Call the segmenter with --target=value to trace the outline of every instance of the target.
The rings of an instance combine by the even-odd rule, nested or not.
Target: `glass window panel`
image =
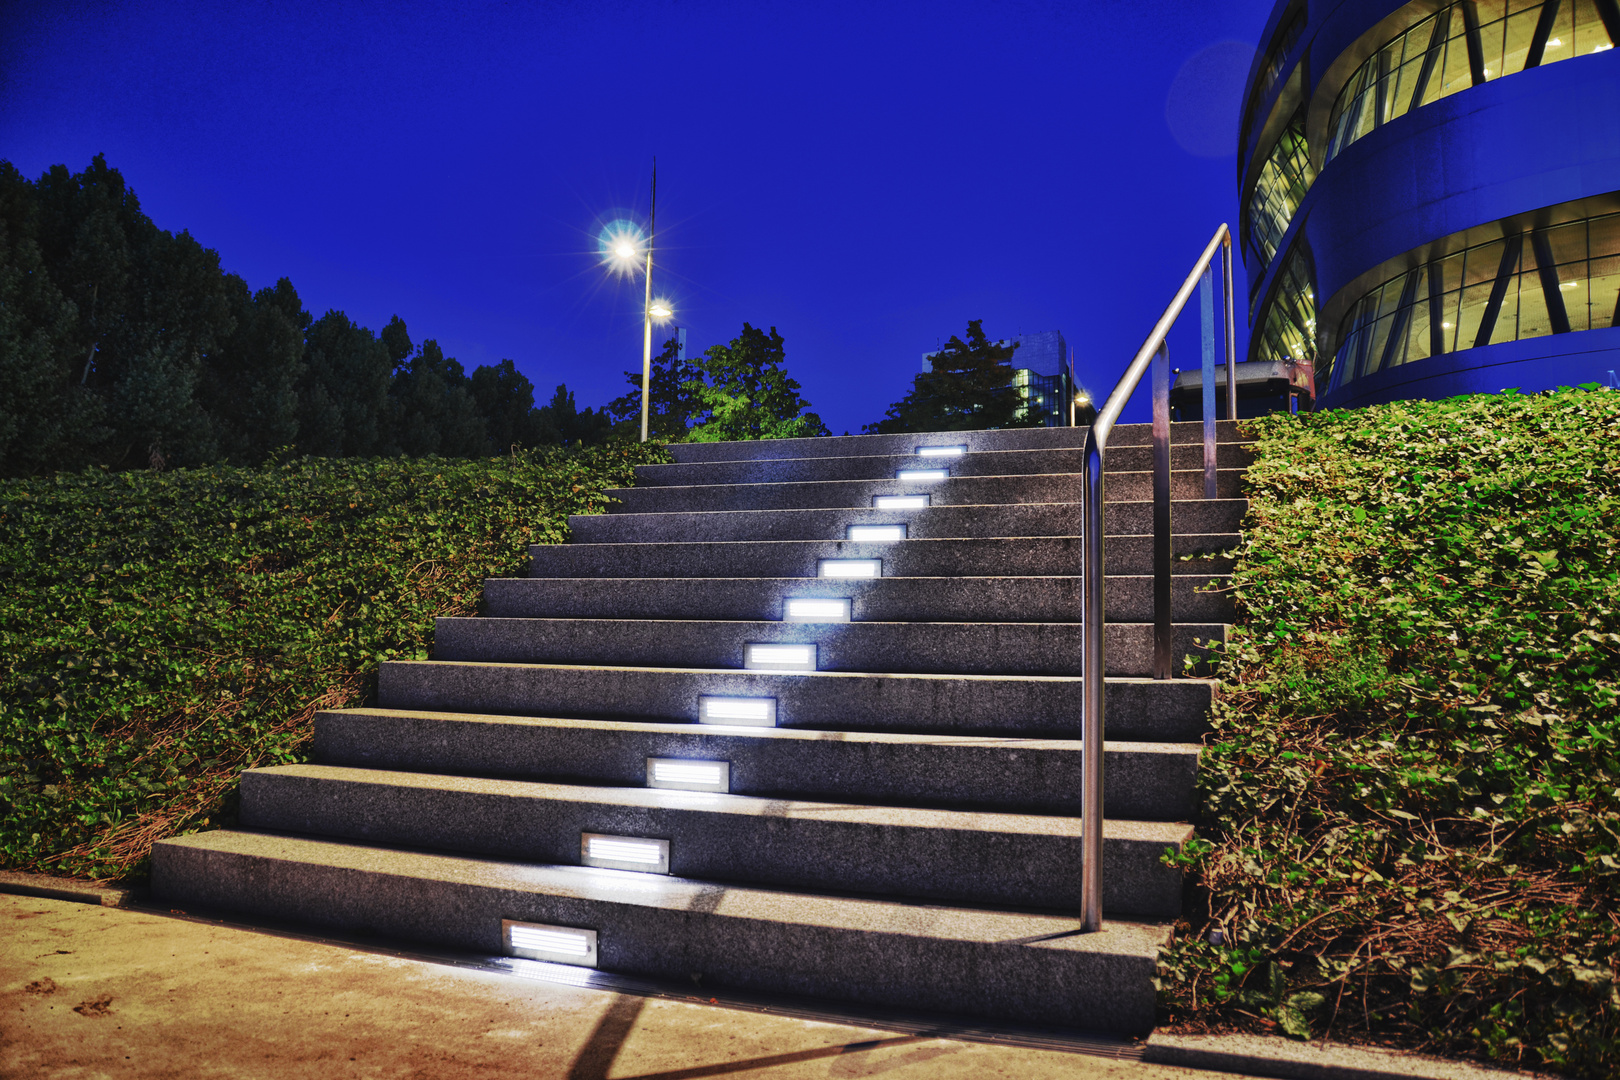
[[[1415,302],[1410,310],[1406,345],[1400,363],[1406,363],[1424,359],[1431,355],[1431,340],[1429,328],[1428,275],[1427,268],[1420,268],[1416,273],[1418,278],[1413,296]]]
[[[1617,306],[1620,302],[1620,256],[1606,256],[1592,260],[1590,267],[1590,275],[1588,281],[1591,325],[1596,328],[1620,325],[1616,320]]]
[[[1584,260],[1588,257],[1587,242],[1588,223],[1584,221],[1577,221],[1545,230],[1543,234],[1550,250],[1553,263],[1560,265]]]
[[[1504,52],[1500,74],[1512,74],[1522,72],[1539,15],[1539,7],[1510,15],[1506,21]]]
[[[1508,0],[1506,11],[1510,15],[1528,11],[1538,11],[1542,4],[1543,0]]]
[[[1249,225],[1251,245],[1264,263],[1271,260],[1294,215],[1315,177],[1315,171],[1310,161],[1304,133],[1304,112],[1302,107],[1279,137],[1261,171],[1249,201]]]
[[[1519,332],[1519,315],[1521,278],[1529,277],[1533,285],[1534,275],[1511,274],[1508,279],[1508,287],[1503,297],[1500,309],[1488,343],[1495,344],[1516,340]]]
[[[1589,228],[1588,253],[1591,258],[1614,255],[1620,255],[1620,214],[1613,214],[1591,219],[1588,224]]]
[[[1574,0],[1562,0],[1556,12],[1551,30],[1543,51],[1542,64],[1546,64],[1569,58],[1574,55],[1575,30],[1573,18]]]
[[[1526,272],[1517,276],[1518,312],[1517,339],[1550,335],[1553,331],[1550,316],[1538,273]],[[1498,340],[1514,340],[1513,336],[1504,338],[1499,335],[1493,335],[1493,343]]]
[[[1459,302],[1459,316],[1457,320],[1455,349],[1459,351],[1475,347],[1476,341],[1481,320],[1484,314],[1491,290],[1491,282],[1464,287],[1461,291]]]
[[[1504,41],[1505,21],[1498,20],[1485,24],[1482,19],[1480,33],[1483,63],[1483,75],[1487,81],[1497,78],[1503,73],[1502,58]]]
[[[1405,62],[1400,70],[1395,96],[1392,106],[1392,117],[1404,115],[1412,106],[1412,101],[1424,61],[1424,55],[1420,50],[1416,57]]]
[[[1591,0],[1574,0],[1573,10],[1574,36],[1573,52],[1577,55],[1585,55],[1605,51],[1613,46],[1595,3]]]
[[[1442,54],[1425,90],[1424,104],[1429,103],[1471,86],[1472,80],[1463,21],[1460,10],[1454,7],[1444,16],[1450,20],[1447,39],[1442,46]]]
[[[1500,20],[1507,14],[1506,0],[1476,0],[1475,6],[1479,23],[1483,25]]]
[[[1583,262],[1558,266],[1559,289],[1571,332],[1590,328],[1589,297],[1587,277],[1588,263]]]
[[[1446,351],[1451,352],[1464,347],[1461,343],[1459,321],[1459,307],[1462,293],[1462,289],[1448,290],[1442,297],[1442,330]]]
[[[1461,281],[1464,286],[1489,285],[1493,283],[1501,262],[1505,245],[1504,240],[1495,240],[1468,250],[1464,254],[1464,270]]]
[[[1385,345],[1394,320],[1393,315],[1384,315],[1374,324],[1369,335],[1369,346],[1359,376],[1363,377],[1375,373],[1381,369]]]

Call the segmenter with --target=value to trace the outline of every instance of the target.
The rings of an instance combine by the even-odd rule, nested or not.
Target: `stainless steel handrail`
[[[1225,303],[1225,352],[1228,418],[1236,417],[1232,249],[1229,228],[1222,224],[1096,416],[1084,440],[1085,468],[1081,500],[1083,660],[1082,719],[1082,930],[1097,931],[1102,925],[1101,890],[1103,841],[1104,647],[1104,467],[1108,438],[1118,418],[1151,363],[1154,368],[1153,392],[1154,502],[1154,678],[1165,679],[1172,677],[1170,592],[1171,576],[1170,486],[1171,478],[1168,350],[1164,339],[1219,250],[1222,254]],[[1205,476],[1213,475],[1215,447],[1213,410],[1205,410]]]

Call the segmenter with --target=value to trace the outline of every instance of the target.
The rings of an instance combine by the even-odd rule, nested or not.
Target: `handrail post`
[[[1199,283],[1201,338],[1201,395],[1203,424],[1204,499],[1217,499],[1217,433],[1216,400],[1214,381],[1214,343],[1213,268],[1206,265]]]
[[[1171,570],[1172,566],[1171,523],[1171,449],[1170,442],[1168,345],[1161,342],[1152,362],[1153,521],[1153,553],[1154,631],[1153,678],[1163,680],[1172,678]]]
[[[1235,337],[1233,279],[1233,252],[1230,232],[1226,231],[1223,236],[1222,253],[1224,303],[1225,307],[1225,360],[1227,375],[1227,419],[1233,422],[1237,419],[1237,396],[1235,366]]]
[[[1081,573],[1082,655],[1082,713],[1081,930],[1090,932],[1102,929],[1101,878],[1103,843],[1103,754],[1105,691],[1104,668],[1104,634],[1105,616],[1103,530],[1105,434],[1094,423],[1087,431],[1084,443],[1084,470],[1081,497],[1082,562]]]

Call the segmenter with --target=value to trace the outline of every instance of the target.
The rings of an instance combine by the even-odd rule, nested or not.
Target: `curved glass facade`
[[[1305,108],[1301,106],[1277,140],[1260,172],[1248,203],[1248,230],[1250,247],[1262,265],[1270,262],[1291,221],[1315,178],[1316,171],[1311,163],[1305,133]]]
[[[1620,214],[1610,214],[1550,227],[1510,232],[1501,238],[1478,244],[1391,277],[1357,301],[1344,319],[1333,367],[1332,390],[1377,372],[1436,355],[1508,341],[1580,330],[1620,326]]]
[[[1312,274],[1307,250],[1302,243],[1296,245],[1279,273],[1278,284],[1264,316],[1252,359],[1262,361],[1295,360],[1317,366],[1316,325],[1317,306]]]
[[[1414,109],[1482,82],[1565,59],[1609,50],[1620,35],[1620,11],[1612,0],[1461,0],[1418,22],[1379,49],[1350,78],[1337,97],[1329,120],[1326,162],[1377,127]]]
[[[1256,110],[1276,86],[1284,72],[1284,64],[1288,56],[1299,41],[1305,26],[1305,12],[1300,8],[1282,29],[1274,35],[1274,40],[1262,63],[1247,106],[1243,126],[1245,132],[1250,127]]]

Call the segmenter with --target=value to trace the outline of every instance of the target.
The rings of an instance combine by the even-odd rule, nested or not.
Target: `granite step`
[[[570,543],[715,542],[762,540],[848,540],[852,529],[902,525],[904,539],[999,538],[1073,536],[1080,532],[1079,507],[1071,502],[1042,504],[972,505],[913,508],[861,508],[719,511],[577,515],[569,517]],[[1174,528],[1191,534],[1232,533],[1238,531],[1247,508],[1246,499],[1184,501],[1171,509]],[[1128,502],[1109,507],[1108,525],[1115,535],[1152,534],[1153,504],[1144,502]]]
[[[762,698],[775,701],[776,726],[829,731],[878,731],[1043,738],[1078,738],[1081,678],[1070,676],[1016,676],[817,672],[800,673],[595,665],[512,664],[445,661],[386,661],[378,669],[378,704],[383,708],[614,720],[697,722],[703,696]],[[1114,739],[1194,743],[1205,733],[1214,684],[1200,679],[1155,680],[1109,676],[1104,685],[1109,734]]]
[[[649,486],[892,479],[923,481],[921,477],[908,477],[902,474],[919,470],[939,471],[951,477],[1023,475],[1053,473],[1078,473],[1084,470],[1084,451],[1077,448],[973,452],[950,457],[925,456],[916,452],[847,457],[786,458],[743,461],[720,460],[635,466],[636,486]],[[1110,450],[1106,464],[1108,474],[1139,472],[1152,469],[1151,447],[1123,447]],[[1201,447],[1175,447],[1172,453],[1172,469],[1202,473]],[[1246,467],[1252,455],[1245,447],[1231,447],[1223,463],[1218,453],[1216,465],[1234,469]]]
[[[1080,580],[1071,576],[1039,577],[894,577],[871,579],[791,578],[502,578],[485,580],[482,615],[505,618],[577,618],[775,620],[786,618],[786,598],[848,598],[851,620],[879,622],[959,622],[1020,620],[1070,623],[1080,620]],[[1229,576],[1178,574],[1172,578],[1172,618],[1179,622],[1229,623],[1235,619]],[[1154,619],[1152,576],[1110,576],[1105,583],[1108,622],[1146,622]]]
[[[1080,574],[1081,544],[1078,537],[923,539],[897,543],[828,540],[567,544],[530,546],[532,578],[818,578],[823,560],[875,560],[881,563],[879,577],[989,577],[1074,576]],[[1200,576],[1229,573],[1233,560],[1222,553],[1238,548],[1242,535],[1234,533],[1178,534],[1173,537],[1173,574]],[[1110,575],[1139,575],[1152,573],[1153,537],[1146,535],[1109,536],[1105,542],[1105,571]]]
[[[646,786],[649,757],[727,762],[730,793],[759,797],[1070,815],[1081,813],[1081,743],[1076,739],[1020,739],[878,732],[825,732],[783,728],[728,728],[705,724],[587,720],[380,709],[352,709],[317,713],[311,756],[321,764],[600,785]],[[1111,818],[1181,821],[1191,816],[1199,747],[1193,743],[1105,742],[1105,813]]]
[[[799,644],[815,646],[812,669],[831,672],[952,673],[984,675],[1081,675],[1084,642],[1082,624],[1033,622],[882,622],[810,623],[801,622],[538,618],[443,617],[436,620],[433,655],[436,660],[503,663],[602,664],[645,667],[745,668],[748,654],[750,645]],[[1105,624],[1105,675],[1151,675],[1153,670],[1153,626],[1143,623]],[[1173,625],[1173,665],[1180,672],[1185,656],[1201,663],[1209,656],[1208,642],[1225,641],[1226,627],[1220,624]]]
[[[894,479],[809,481],[778,483],[608,488],[609,514],[872,507],[875,500],[883,496],[924,495],[932,506],[1044,503],[1076,504],[1082,477],[1071,472],[1015,476],[954,477],[922,484]],[[1152,500],[1151,472],[1110,473],[1106,477],[1105,496],[1111,512],[1115,503]],[[1202,471],[1176,471],[1172,477],[1172,496],[1179,501],[1202,500],[1204,491]],[[1222,469],[1218,474],[1218,494],[1223,498],[1241,497],[1242,471]]]
[[[1154,1025],[1156,958],[1170,937],[1168,926],[1110,919],[1099,933],[1080,933],[1075,917],[723,886],[685,879],[575,866],[544,866],[238,831],[214,831],[160,842],[153,848],[154,897],[168,905],[218,909],[353,933],[361,932],[490,954],[504,954],[502,919],[589,929],[595,933],[597,968],[688,983],[696,975],[706,987],[805,995],[876,1005],[987,1016],[1038,1024],[1145,1034]]]
[[[788,888],[1027,908],[1071,908],[1080,905],[1080,821],[1078,817],[815,802],[649,787],[596,787],[323,765],[291,765],[247,770],[241,777],[240,821],[245,828],[476,854],[542,864],[579,865],[584,834],[667,841],[667,872],[676,876],[755,887]],[[1104,904],[1126,916],[1175,917],[1181,906],[1181,872],[1160,861],[1167,848],[1179,848],[1193,832],[1186,824],[1109,819],[1104,826]]]
[[[1082,447],[1086,428],[1029,428],[885,435],[849,435],[834,437],[706,443],[675,443],[668,447],[677,462],[752,461],[788,458],[840,457],[914,454],[920,446],[966,446],[969,452],[1012,450],[1039,450]],[[1116,425],[1109,439],[1110,455],[1124,447],[1151,446],[1151,424]],[[1173,447],[1188,445],[1202,448],[1203,427],[1201,422],[1172,423],[1171,440]],[[1228,445],[1248,446],[1253,439],[1238,430],[1238,421],[1217,422],[1217,451],[1224,452]]]

